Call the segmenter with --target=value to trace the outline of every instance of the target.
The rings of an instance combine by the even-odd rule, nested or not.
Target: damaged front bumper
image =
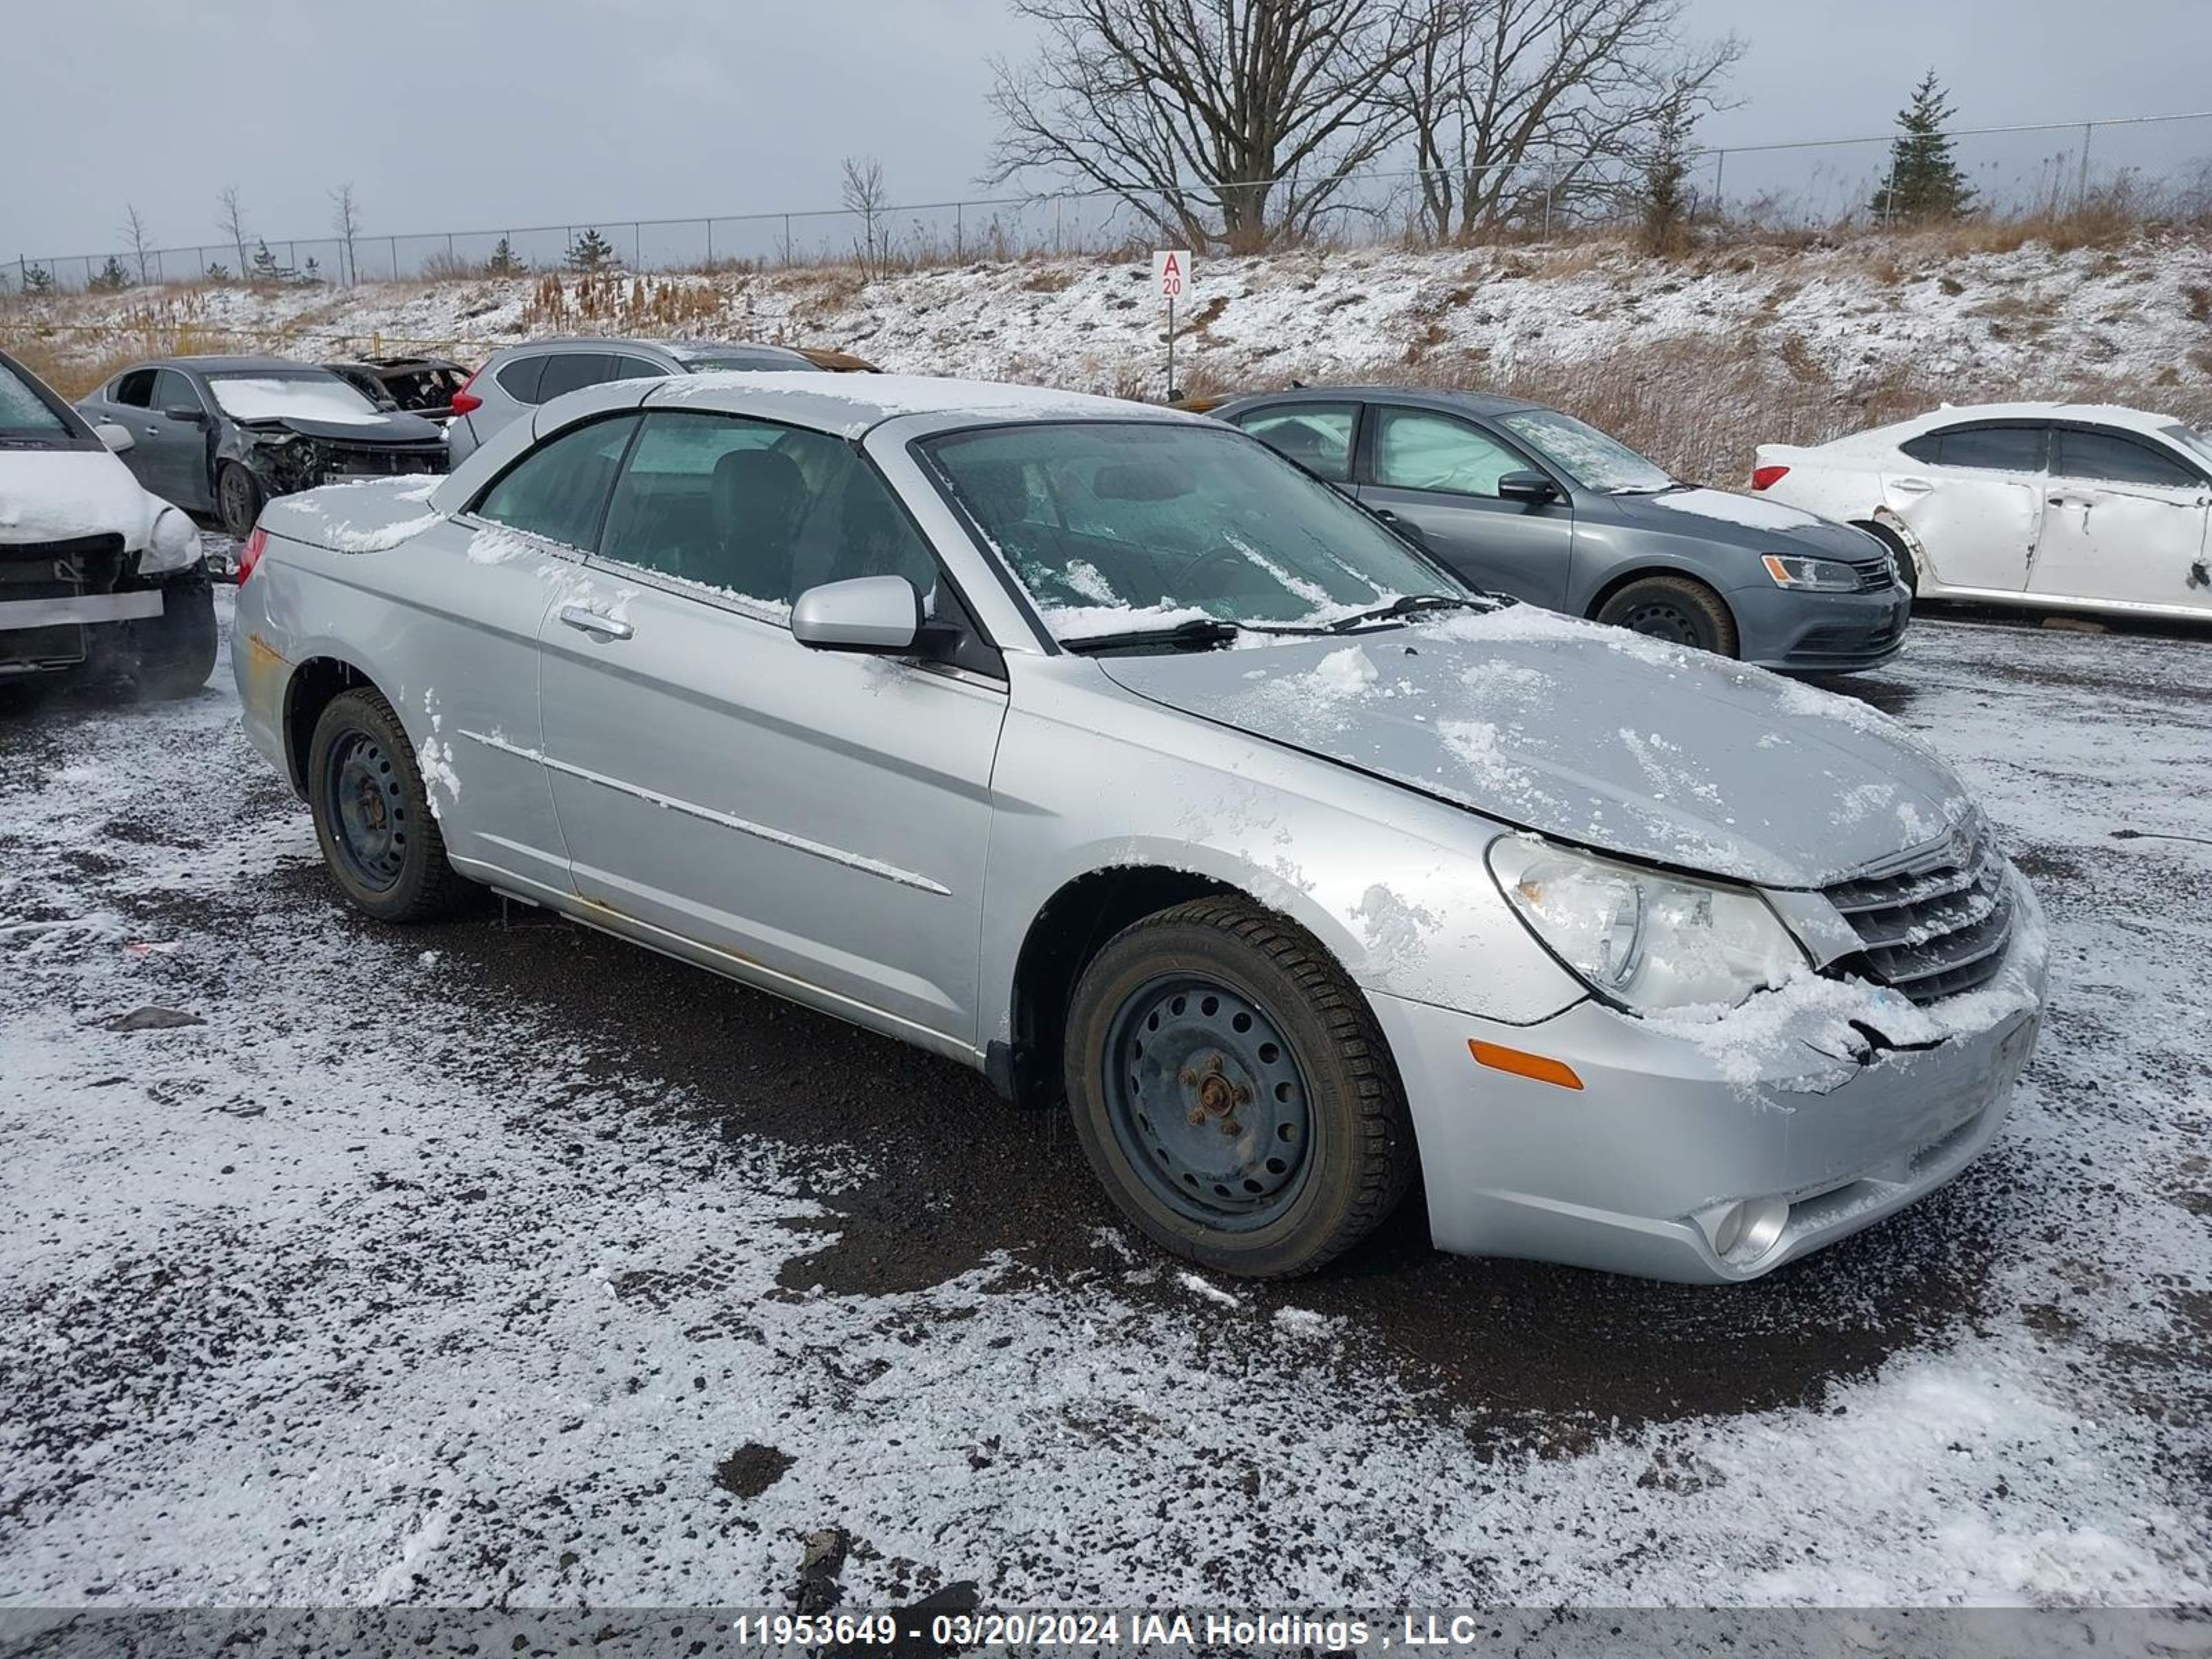
[[[2024,882],[2017,884],[2025,911],[1998,979],[2016,992],[1986,1025],[1909,1049],[1870,1041],[1844,1054],[1786,1036],[1729,1055],[1588,1000],[1531,1026],[1511,1026],[1385,994],[1369,994],[1401,1071],[1413,1116],[1435,1244],[1448,1252],[1540,1258],[1664,1279],[1719,1284],[1755,1278],[1889,1215],[1954,1178],[1999,1134],[2014,1084],[2033,1052],[2045,994],[2040,916]],[[1469,1040],[1554,1059],[1571,1068],[1579,1088],[1474,1064]]]
[[[236,445],[229,447],[224,459],[234,459],[249,468],[269,496],[289,495],[332,483],[419,474],[442,474],[449,469],[449,453],[445,440],[385,443],[350,442],[298,433],[287,428],[240,428]]]

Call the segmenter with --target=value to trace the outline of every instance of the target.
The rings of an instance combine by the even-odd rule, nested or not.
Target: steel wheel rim
[[[1150,980],[1125,1000],[1109,1028],[1105,1051],[1104,1092],[1110,1127],[1126,1162],[1153,1198],[1183,1217],[1225,1231],[1253,1231],[1272,1224],[1297,1203],[1310,1170],[1313,1132],[1310,1091],[1293,1048],[1269,1012],[1241,992],[1205,977],[1179,975]]]
[[[239,468],[233,466],[223,472],[221,481],[223,514],[227,526],[235,532],[246,520],[251,500],[250,483]]]
[[[1698,647],[1703,645],[1702,631],[1691,616],[1680,607],[1668,601],[1646,601],[1632,608],[1622,620],[1622,624],[1631,631],[1674,643]]]
[[[396,885],[404,871],[407,849],[407,819],[400,770],[380,741],[370,733],[354,730],[343,735],[331,749],[325,769],[324,797],[332,845],[347,874],[362,887],[382,892]]]

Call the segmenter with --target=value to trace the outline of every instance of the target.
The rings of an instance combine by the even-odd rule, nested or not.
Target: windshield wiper
[[[1241,630],[1238,623],[1220,618],[1192,618],[1170,627],[1134,629],[1085,636],[1060,641],[1063,649],[1072,653],[1083,653],[1155,646],[1175,649],[1208,649],[1230,642]]]
[[[1392,620],[1429,611],[1461,608],[1494,609],[1494,601],[1486,599],[1436,594],[1403,595],[1387,605],[1345,617],[1329,624],[1327,632],[1342,634],[1370,623]]]

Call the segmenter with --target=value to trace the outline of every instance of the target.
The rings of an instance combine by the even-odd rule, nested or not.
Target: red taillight
[[[250,577],[264,553],[267,545],[268,533],[265,529],[256,526],[244,544],[237,562],[236,581],[241,587]]]
[[[1769,465],[1756,467],[1752,475],[1752,489],[1763,491],[1777,483],[1789,472],[1790,469],[1787,465]]]
[[[471,374],[461,388],[453,396],[451,405],[454,416],[465,416],[483,406],[483,400],[473,395],[470,388],[482,370]]]

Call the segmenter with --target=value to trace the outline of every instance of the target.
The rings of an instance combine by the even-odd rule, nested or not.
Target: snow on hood
[[[118,532],[125,536],[126,551],[143,549],[155,520],[167,504],[148,494],[122,462],[105,448],[94,450],[0,451],[0,545]]]
[[[425,505],[442,478],[430,475],[404,475],[388,478],[330,484],[272,501],[264,511],[263,522],[275,535],[345,553],[369,553],[389,550],[441,520],[444,515]]]
[[[1901,726],[1864,704],[1717,657],[1523,605],[1334,642],[1302,642],[1267,652],[1100,657],[1099,666],[1122,687],[1170,707],[1351,765],[1522,828],[1615,854],[1774,887],[1819,887],[1943,835],[1971,811],[1960,784],[1941,760]]]

